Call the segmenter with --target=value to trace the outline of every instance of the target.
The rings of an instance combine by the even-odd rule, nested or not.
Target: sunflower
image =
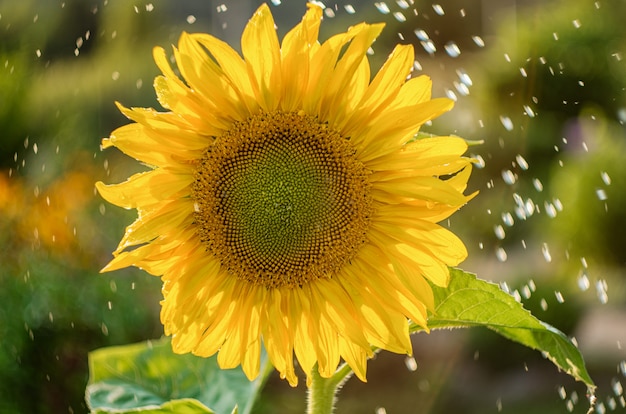
[[[407,318],[427,330],[427,312],[435,307],[431,285],[446,286],[450,276],[448,266],[458,265],[467,255],[463,242],[439,224],[473,197],[463,195],[471,169],[471,160],[462,156],[468,145],[457,136],[415,138],[421,125],[453,107],[449,99],[430,99],[431,81],[425,75],[408,79],[415,59],[412,45],[398,45],[372,79],[367,52],[384,25],[361,23],[320,43],[317,38],[323,9],[310,3],[302,20],[279,43],[269,6],[260,6],[246,26],[241,39],[242,57],[224,42],[207,34],[182,34],[172,53],[183,80],[176,75],[163,48],[154,48],[154,58],[163,75],[155,78],[154,87],[165,113],[149,108],[119,108],[133,123],[118,128],[103,143],[103,149],[113,146],[151,168],[117,185],[95,184],[102,197],[120,207],[138,209],[138,218],[127,229],[105,272],[133,265],[163,278],[161,319],[174,351],[207,357],[217,353],[221,368],[241,367],[251,380],[259,374],[261,346],[265,347],[272,364],[292,386],[297,384],[293,355],[308,376],[316,365],[321,377],[331,377],[342,358],[364,382],[372,346],[407,355],[412,352]]]

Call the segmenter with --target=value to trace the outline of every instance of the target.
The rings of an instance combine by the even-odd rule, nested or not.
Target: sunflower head
[[[163,74],[155,79],[155,90],[165,112],[142,108],[120,108],[134,123],[121,127],[103,141],[103,148],[113,146],[151,167],[117,185],[95,184],[102,196],[111,203],[138,211],[138,218],[127,230],[105,271],[134,265],[163,278],[162,322],[176,352],[209,356],[218,352],[218,362],[224,369],[241,365],[250,379],[258,375],[261,344],[265,347],[272,363],[293,386],[297,383],[293,355],[308,376],[316,363],[321,376],[329,377],[343,358],[363,381],[372,346],[400,353],[411,353],[407,319],[427,329],[427,312],[435,307],[430,283],[445,287],[450,276],[448,268],[461,262],[467,253],[460,239],[438,224],[473,197],[463,195],[471,169],[471,160],[462,156],[467,147],[462,139],[448,136],[414,139],[421,125],[453,107],[449,99],[430,99],[431,82],[426,76],[410,77],[414,57],[411,45],[398,45],[373,77],[366,52],[381,31],[382,25],[359,24],[320,43],[317,38],[323,10],[311,3],[302,20],[279,42],[269,7],[263,4],[249,21],[242,36],[242,57],[223,41],[207,34],[182,34],[174,55],[182,79],[175,74],[163,49],[155,48],[154,57]]]

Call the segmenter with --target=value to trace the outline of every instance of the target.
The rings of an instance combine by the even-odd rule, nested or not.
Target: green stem
[[[312,382],[308,390],[308,395],[307,414],[330,414],[333,412],[337,393],[353,372],[350,367],[345,363],[329,378],[323,378],[319,373],[317,365],[314,366],[311,375]]]

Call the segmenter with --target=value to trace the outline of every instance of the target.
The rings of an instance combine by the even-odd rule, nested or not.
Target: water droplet
[[[534,188],[539,192],[543,191],[543,185],[539,179],[535,178],[532,180]]]
[[[580,20],[576,19],[572,21],[573,26],[577,29],[581,27],[581,25]]]
[[[558,393],[560,398],[563,400],[565,399],[567,395],[564,386],[560,386],[558,389]]]
[[[522,66],[519,70],[521,75],[523,76],[521,77],[527,78],[528,76],[526,71],[524,67],[523,69]]]
[[[529,117],[533,118],[535,115],[535,113],[530,106],[526,105],[523,106],[525,112]]]
[[[519,166],[522,170],[528,170],[529,166],[527,162],[521,154],[518,154],[516,157],[516,161]]]
[[[375,411],[375,414],[387,414],[387,412],[385,408],[383,407],[377,407]]]
[[[482,48],[483,47],[485,46],[484,40],[479,36],[475,35],[476,36],[472,36],[472,39],[477,46]]]
[[[41,57],[42,54],[40,49],[37,49],[35,52],[35,53],[38,58]]]
[[[503,247],[498,247],[496,251],[496,255],[497,259],[501,262],[505,262],[507,259],[507,254]]]
[[[559,212],[563,211],[563,206],[560,200],[561,199],[555,198],[553,199],[553,203],[555,207]]]
[[[453,83],[457,91],[463,96],[465,96],[469,95],[470,92],[468,87],[465,84],[455,81]]]
[[[458,57],[461,53],[461,51],[457,44],[454,42],[448,42],[444,47],[444,48],[446,52],[449,56],[454,58]]]
[[[597,198],[601,201],[604,201],[608,199],[608,197],[605,190],[603,189],[596,189],[596,194]]]
[[[407,20],[403,13],[399,12],[394,12],[393,15],[396,20],[400,22],[404,22]]]
[[[420,43],[426,52],[430,54],[431,55],[435,53],[436,52],[436,48],[434,44],[431,40],[427,39],[429,40],[424,40],[420,41]]]
[[[555,291],[555,295],[556,299],[559,303],[564,303],[565,300],[561,292],[559,291]]]
[[[408,2],[404,0],[396,0],[396,2],[400,8],[404,9],[408,9],[410,6]]]
[[[507,184],[510,185],[514,184],[516,181],[516,175],[510,170],[503,170],[501,173],[503,181]]]
[[[445,88],[445,95],[450,99],[454,101],[458,101],[456,100],[458,99],[456,95],[453,91],[448,88]]]
[[[445,13],[441,5],[439,4],[433,4],[432,7],[436,14],[440,15],[441,16],[445,14]]]
[[[496,236],[499,240],[502,240],[506,237],[504,229],[502,225],[497,225],[495,226],[494,227],[494,232]]]
[[[390,9],[389,8],[385,2],[376,2],[375,5],[379,12],[383,14],[388,14],[390,13]]]
[[[616,379],[613,379],[612,383],[613,381],[612,387],[614,392],[616,396],[619,396],[623,394],[623,387],[620,381]]]
[[[473,85],[473,81],[464,69],[458,69],[457,68],[456,73],[459,78],[460,82],[468,86],[468,87]]]
[[[545,203],[544,201],[544,209],[548,217],[552,218],[556,217],[557,213],[557,211],[554,205],[553,204],[546,201]]]
[[[510,117],[502,115],[499,118],[502,124],[507,131],[509,131],[513,130],[514,126],[512,121]]]
[[[610,185],[611,183],[611,179],[607,172],[602,171],[601,174],[602,181],[607,185]]]
[[[588,264],[585,257],[581,257],[581,265],[586,269],[588,268]]]
[[[218,13],[222,12],[226,12],[228,10],[226,5],[225,4],[221,4],[217,6],[216,9]]]
[[[470,157],[476,161],[474,164],[475,167],[480,169],[484,168],[486,164],[484,158],[480,155],[470,155]]]
[[[420,29],[415,29],[414,32],[416,36],[419,40],[425,41],[429,39],[429,37],[427,33],[424,30]]]
[[[545,311],[548,309],[548,304],[544,297],[542,298],[540,302],[540,306],[544,312]]]
[[[192,15],[188,15],[186,19],[186,20],[188,24],[192,24],[196,22],[196,17]]]
[[[352,5],[350,4],[348,4],[344,6],[344,8],[348,14],[354,14],[356,11]]]
[[[405,358],[405,364],[408,370],[412,372],[414,372],[417,370],[418,366],[418,365],[414,357],[410,356]]]
[[[608,301],[608,292],[607,294],[608,286],[606,280],[601,279],[597,281],[595,285],[597,294],[599,300],[602,304],[606,304]]]
[[[507,226],[510,227],[514,225],[514,219],[510,212],[503,212],[501,215],[503,223]]]
[[[547,243],[543,243],[542,246],[542,253],[544,257],[544,258],[548,263],[552,261],[552,258]]]

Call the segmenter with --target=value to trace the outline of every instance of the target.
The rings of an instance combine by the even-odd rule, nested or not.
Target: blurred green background
[[[434,96],[448,96],[458,101],[454,110],[434,121],[427,131],[485,141],[469,150],[479,162],[469,188],[482,193],[446,223],[466,241],[470,255],[462,267],[505,286],[539,317],[575,337],[599,386],[597,412],[626,412],[622,385],[626,377],[626,127],[626,0],[515,1],[499,0],[433,2],[401,0],[385,2],[362,1],[327,2],[321,39],[359,21],[386,22],[388,27],[373,48],[372,67],[378,68],[395,43],[413,43],[416,50],[415,74],[426,73],[434,79]],[[0,413],[85,413],[84,390],[88,376],[86,353],[100,347],[162,336],[159,320],[160,280],[135,269],[99,274],[135,213],[106,204],[94,191],[94,181],[119,182],[144,167],[114,150],[99,151],[100,139],[128,121],[115,109],[115,100],[130,106],[158,107],[151,85],[157,70],[152,60],[152,46],[175,44],[182,30],[209,32],[236,46],[243,26],[260,1],[238,1],[4,0],[0,2],[0,350]],[[585,413],[587,406],[584,387],[560,373],[538,353],[510,343],[483,329],[415,335],[415,359],[383,352],[370,362],[367,385],[353,378],[343,389],[338,412],[401,413]],[[267,384],[255,413],[303,413],[305,386],[293,389],[274,375]],[[271,1],[280,36],[299,20],[305,8],[303,1]]]

